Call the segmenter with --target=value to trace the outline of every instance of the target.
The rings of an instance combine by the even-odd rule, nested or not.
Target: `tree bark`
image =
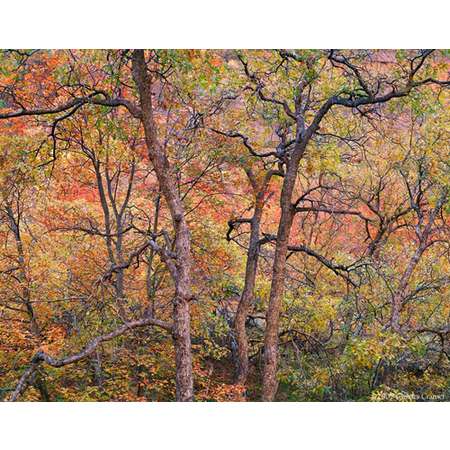
[[[263,393],[262,397],[263,401],[273,401],[277,392],[278,384],[276,376],[278,355],[278,334],[281,303],[284,292],[285,271],[286,267],[286,260],[289,238],[293,217],[293,210],[287,206],[283,205],[282,212],[277,235],[277,240],[273,268],[272,282],[269,299],[269,306],[266,315],[266,331],[264,343],[264,360],[263,383]],[[285,193],[286,198],[288,193]]]
[[[248,348],[248,339],[246,331],[246,322],[253,298],[256,279],[259,249],[259,239],[261,218],[263,210],[263,196],[258,193],[255,206],[254,214],[251,220],[251,227],[249,247],[247,256],[244,287],[235,318],[234,326],[237,344],[237,356],[236,383],[245,385],[247,381],[249,367]]]
[[[165,151],[157,137],[157,128],[153,116],[152,93],[152,80],[147,70],[143,50],[134,50],[133,55],[133,77],[138,90],[142,112],[142,119],[149,156],[155,170],[162,194],[169,208],[175,234],[176,272],[174,276],[175,292],[173,303],[173,316],[174,320],[173,335],[176,357],[176,401],[193,401],[193,384],[189,303],[192,297],[191,290],[191,264],[192,264],[190,235],[185,216],[185,211],[176,187],[176,178]]]
[[[248,338],[246,330],[246,323],[249,312],[254,296],[259,254],[260,226],[268,186],[273,175],[281,175],[280,171],[275,171],[271,170],[267,172],[262,182],[258,184],[257,178],[249,168],[246,172],[255,193],[255,204],[253,217],[250,220],[250,234],[249,247],[247,253],[246,269],[245,274],[244,287],[235,318],[234,326],[237,345],[237,354],[236,383],[245,385],[247,381],[249,369],[248,342]]]
[[[290,159],[287,164],[287,170],[284,178],[280,201],[281,213],[277,235],[276,247],[273,266],[272,282],[269,299],[269,306],[266,315],[266,331],[264,343],[264,360],[263,383],[263,392],[262,397],[263,401],[273,401],[278,388],[277,373],[278,349],[278,338],[279,320],[282,300],[284,292],[286,261],[290,234],[293,220],[295,213],[295,207],[292,203],[292,196],[297,177],[297,173],[300,160],[306,148],[307,141],[305,140],[297,143]]]

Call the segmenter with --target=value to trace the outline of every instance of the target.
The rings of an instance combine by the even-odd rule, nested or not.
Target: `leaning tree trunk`
[[[174,320],[173,335],[176,358],[176,401],[193,401],[193,384],[189,303],[192,297],[191,290],[191,246],[189,229],[185,217],[185,211],[175,184],[176,179],[164,149],[158,140],[155,121],[153,116],[152,93],[152,80],[147,70],[143,50],[134,50],[133,55],[133,77],[138,90],[142,112],[142,118],[149,157],[153,165],[160,187],[163,196],[169,208],[175,233],[176,273],[173,277],[175,286],[175,294],[173,304],[173,316]]]

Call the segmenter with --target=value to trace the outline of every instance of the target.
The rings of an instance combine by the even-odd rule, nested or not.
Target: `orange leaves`
[[[231,384],[216,383],[202,390],[198,392],[197,397],[199,401],[205,401],[228,402],[245,402],[245,392],[246,388],[244,386]]]
[[[216,373],[214,366],[211,362],[201,363],[199,360],[195,359],[193,365],[197,389],[196,396],[197,401],[208,401],[223,402],[227,401],[240,402],[245,401],[245,387],[241,385],[233,384],[224,380],[224,376]]]
[[[71,202],[77,200],[81,200],[89,202],[94,202],[98,201],[98,192],[95,187],[90,187],[78,184],[72,181],[67,184],[59,196],[60,199],[64,201]]]
[[[52,122],[66,113],[0,121],[0,361],[17,377],[16,351],[23,366],[38,346],[53,355],[74,353],[89,339],[123,324],[124,318],[140,318],[154,301],[157,318],[172,321],[175,286],[163,258],[147,249],[120,271],[135,250],[152,238],[168,250],[179,268],[184,264],[175,245],[177,230],[150,160],[156,148],[147,148],[141,124],[126,108],[85,104],[57,123],[56,162],[38,167],[52,156],[52,141],[47,139]],[[289,244],[305,244],[339,268],[332,270],[311,252],[289,253],[280,328],[293,334],[283,335],[280,357],[289,376],[282,380],[297,398],[329,399],[332,383],[341,383],[342,391],[356,384],[352,370],[358,370],[365,390],[377,360],[388,353],[378,350],[378,331],[388,323],[391,297],[414,250],[421,225],[413,210],[392,221],[390,217],[410,204],[413,192],[426,220],[435,202],[436,192],[449,181],[445,169],[446,122],[440,109],[443,105],[432,96],[416,96],[416,115],[410,115],[411,101],[385,111],[382,107],[369,111],[332,109],[302,156],[292,201],[307,193],[293,223]],[[327,96],[348,95],[350,71],[344,76],[338,67],[330,67],[327,54],[303,50],[283,59],[277,51],[244,51],[251,72],[261,79],[261,84],[244,75],[244,68],[233,52],[196,50],[178,51],[146,51],[154,81],[152,100],[157,134],[169,162],[158,180],[169,175],[184,206],[193,253],[191,319],[196,397],[200,401],[243,401],[245,387],[233,384],[233,314],[242,292],[250,232],[249,221],[258,205],[264,203],[259,238],[277,232],[283,177],[274,175],[263,194],[257,195],[270,169],[287,170],[297,134],[291,113],[300,78],[309,83],[299,104],[307,105],[304,122],[308,125]],[[50,382],[63,400],[163,401],[175,399],[175,367],[173,341],[168,333],[149,328],[137,330],[98,347],[98,354],[60,372],[48,370]],[[118,51],[41,51],[22,70],[5,71],[0,80],[17,98],[5,94],[1,110],[60,105],[68,99],[94,94],[99,99],[120,97],[139,104],[127,55]],[[445,210],[437,215],[434,227],[443,227],[405,289],[404,322],[416,328],[426,320],[441,325],[449,314],[444,285],[448,260],[444,245],[448,220]],[[247,325],[252,357],[252,375],[260,369],[257,360],[264,338],[264,321],[273,273],[274,245],[262,240],[251,313],[257,313]],[[23,256],[19,258],[14,236],[2,210],[8,201],[20,210]],[[22,299],[29,296],[43,333],[42,342],[32,335]],[[210,132],[214,129],[243,133],[256,152],[270,152],[265,159],[254,156],[241,140]],[[368,68],[387,75],[394,63],[390,52],[375,55],[387,59],[388,67],[367,61]],[[233,232],[234,242],[227,241],[228,220],[246,218]],[[380,251],[370,256],[367,248],[379,236]],[[435,356],[440,354],[439,340],[429,337]],[[249,392],[259,392],[257,377],[249,381]],[[26,272],[21,279],[15,268],[20,258]],[[333,208],[354,210],[352,215],[330,213]],[[353,276],[356,286],[351,286],[342,274]],[[112,271],[111,279],[102,282],[105,271]],[[329,211],[310,211],[320,204]],[[357,346],[348,345],[349,336],[354,336]],[[355,64],[366,57],[357,51]],[[220,309],[229,304],[226,320]],[[389,90],[382,80],[379,91]],[[33,390],[26,399],[35,399]]]
[[[45,337],[43,343],[40,347],[40,350],[44,351],[52,355],[57,355],[62,347],[63,347],[65,338],[67,333],[64,327],[58,325],[54,325],[45,330]]]

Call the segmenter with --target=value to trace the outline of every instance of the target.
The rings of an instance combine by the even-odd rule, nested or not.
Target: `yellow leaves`
[[[314,370],[313,378],[318,385],[326,385],[330,383],[330,374],[329,370],[325,367],[319,367]]]
[[[365,340],[355,340],[350,343],[346,349],[347,363],[353,367],[357,369],[369,369],[374,366],[380,357],[381,349],[378,342]]]
[[[347,365],[357,370],[371,370],[375,368],[381,359],[386,362],[395,361],[401,353],[406,348],[406,344],[398,334],[379,330],[371,336],[355,338],[351,339],[347,345],[344,353]]]
[[[448,378],[429,367],[421,376],[411,372],[403,372],[401,371],[395,372],[391,382],[395,387],[390,386],[383,384],[376,389],[370,396],[370,401],[396,401],[403,402],[426,401],[441,401],[445,399],[445,394],[448,384]]]
[[[218,360],[222,359],[229,355],[230,352],[227,348],[219,346],[215,342],[208,338],[204,338],[202,345],[199,349],[201,355],[205,357],[207,356]]]
[[[419,175],[425,177],[422,204],[428,209],[435,205],[437,189],[426,187],[431,183],[450,185],[448,169],[448,116],[443,92],[438,99],[425,93],[386,112],[384,105],[362,115],[349,108],[334,107],[321,123],[302,160],[295,192],[321,184],[304,203],[357,209],[372,219],[366,231],[360,216],[298,214],[289,243],[309,242],[313,248],[337,264],[349,265],[367,253],[367,247],[381,225],[387,225],[380,243],[382,249],[351,273],[362,287],[353,287],[311,255],[297,254],[289,257],[280,327],[282,378],[289,388],[315,399],[325,399],[336,382],[356,399],[365,395],[379,360],[395,365],[403,356],[429,357],[434,349],[419,342],[405,342],[396,335],[380,331],[389,318],[390,298],[416,246],[414,211],[391,223],[388,217],[411,203],[403,175],[415,186]],[[356,85],[338,67],[330,68],[326,53],[296,51],[299,61],[282,60],[276,51],[242,52],[261,83],[248,80],[235,56],[218,51],[163,51],[146,52],[154,79],[154,116],[159,135],[176,175],[175,183],[186,210],[193,250],[192,282],[195,299],[190,306],[197,399],[225,401],[240,398],[244,387],[231,384],[231,326],[218,317],[218,302],[228,301],[234,313],[243,286],[248,240],[248,223],[236,231],[238,246],[225,240],[228,219],[235,217],[251,217],[255,195],[244,171],[251,169],[260,184],[268,170],[278,167],[276,158],[254,158],[240,140],[210,133],[211,128],[240,131],[258,152],[273,151],[280,142],[280,130],[286,131],[286,143],[295,138],[296,131],[284,109],[255,95],[255,85],[269,98],[282,100],[294,111],[294,98],[299,95],[298,82],[302,78],[312,84],[300,94],[308,104],[305,121],[309,126],[321,104],[332,94],[349,95]],[[48,137],[50,117],[40,116],[41,129],[31,118],[0,123],[0,188],[3,198],[19,186],[24,204],[22,236],[29,287],[34,308],[45,335],[42,349],[56,356],[77,352],[88,340],[123,323],[111,283],[97,283],[106,269],[126,259],[150,235],[155,219],[154,198],[160,190],[148,154],[139,120],[131,119],[127,109],[84,105],[62,121],[63,114],[57,115],[58,159],[43,171],[34,168],[52,155],[51,143],[36,149]],[[93,386],[91,359],[56,374],[47,368],[63,399],[174,400],[174,351],[170,334],[141,329],[101,346],[103,387]],[[18,98],[27,104],[62,104],[65,96],[74,98],[93,89],[105,92],[105,98],[120,90],[120,96],[138,103],[128,63],[117,74],[114,62],[119,53],[96,51],[76,51],[70,78],[75,87],[67,86],[67,52],[50,52],[26,77]],[[448,288],[427,286],[423,281],[444,279],[449,265],[439,243],[428,250],[412,276],[406,294],[420,286],[420,295],[406,300],[402,318],[414,326],[429,321],[439,325],[449,314]],[[24,365],[37,344],[21,311],[12,312],[2,305],[0,313],[6,324],[1,324],[1,365],[14,366],[14,351]],[[130,318],[138,318],[146,308],[148,254],[142,254],[124,271],[126,297],[121,304]],[[274,246],[261,246],[254,305],[259,322],[266,312],[271,283]],[[172,321],[173,284],[161,258],[155,257],[151,265],[155,277],[157,317]],[[261,233],[276,234],[282,178],[274,176],[264,209]],[[107,166],[112,177],[108,192],[112,230],[107,232],[105,207],[100,204],[93,161],[99,162],[105,177]],[[161,200],[157,241],[169,249],[177,241],[167,202]],[[121,212],[126,233],[119,239],[115,198],[119,209],[125,196],[131,158],[137,163],[130,203]],[[0,270],[7,270],[16,256],[9,233],[3,223],[0,233],[5,254]],[[23,283],[5,278],[0,292],[14,308]],[[263,346],[264,326],[248,326],[252,356]],[[423,380],[433,388],[443,388],[438,374],[426,374]],[[408,376],[396,378],[397,385],[420,387],[418,380]],[[241,93],[238,99],[217,103],[224,93]],[[8,69],[3,82],[21,81]],[[155,70],[161,69],[168,82],[158,81]],[[57,83],[59,93],[46,97]],[[418,163],[423,160],[423,170],[418,176]],[[111,238],[113,250],[104,245]]]
[[[414,402],[415,398],[414,394],[409,393],[405,392],[392,388],[388,386],[383,385],[373,391],[370,397],[370,402]]]
[[[339,169],[341,161],[340,154],[340,149],[334,144],[322,144],[318,145],[311,145],[304,158],[306,162],[305,172],[310,176],[317,175],[324,173],[337,173]]]
[[[326,333],[329,331],[330,322],[336,318],[337,312],[337,306],[340,299],[331,295],[322,295],[308,295],[296,297],[285,296],[285,304],[287,317],[287,324],[294,329],[298,327],[303,331],[313,334]]]

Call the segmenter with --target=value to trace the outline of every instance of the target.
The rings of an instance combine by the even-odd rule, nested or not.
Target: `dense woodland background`
[[[2,50],[0,60],[0,399],[30,401],[273,401],[450,400],[449,197],[448,52],[427,50],[269,50],[265,51],[135,50]]]

